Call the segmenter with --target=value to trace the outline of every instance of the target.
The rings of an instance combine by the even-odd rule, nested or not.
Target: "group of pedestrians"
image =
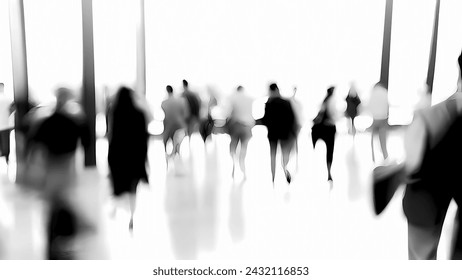
[[[167,164],[170,157],[178,155],[182,139],[186,135],[190,136],[199,126],[204,142],[214,129],[214,120],[211,115],[210,107],[221,106],[226,114],[226,123],[223,130],[229,134],[231,140],[229,149],[232,160],[232,176],[234,177],[238,165],[245,180],[247,176],[245,165],[248,143],[252,136],[252,129],[254,125],[266,125],[271,163],[270,165],[272,179],[274,183],[276,171],[276,155],[279,146],[282,154],[281,167],[287,182],[291,183],[292,175],[287,167],[292,154],[296,154],[298,167],[298,137],[304,122],[303,110],[301,104],[296,97],[297,87],[293,87],[293,95],[289,98],[282,97],[276,83],[270,84],[268,88],[268,98],[265,105],[264,114],[262,118],[255,120],[253,114],[254,99],[248,94],[243,86],[238,86],[233,93],[219,105],[215,97],[211,94],[207,107],[207,116],[200,118],[201,104],[207,102],[202,102],[197,94],[189,90],[187,81],[183,81],[184,92],[177,96],[173,93],[173,89],[169,84],[166,88],[168,96],[162,105],[165,117],[163,121],[164,127],[163,137],[166,154]],[[335,87],[328,87],[325,98],[320,107],[319,113],[313,121],[313,125],[311,133],[314,148],[319,139],[324,141],[327,148],[326,155],[327,177],[328,181],[333,181],[331,171],[336,133],[336,123],[339,116],[334,97]],[[352,86],[345,101],[347,105],[345,114],[350,120],[350,131],[355,135],[356,131],[354,120],[359,113],[361,100],[354,86]],[[168,142],[172,143],[173,148],[171,153],[167,150]],[[388,109],[385,114],[388,116]]]
[[[438,105],[417,110],[413,121],[407,130],[405,141],[406,159],[399,170],[400,176],[409,178],[403,202],[404,211],[408,220],[409,236],[409,258],[414,259],[435,259],[442,227],[449,203],[454,198],[460,204],[461,193],[456,186],[458,166],[448,159],[455,158],[462,151],[459,147],[462,77],[460,73],[457,92],[449,99]],[[84,148],[90,144],[90,132],[83,111],[71,90],[61,87],[56,93],[56,105],[52,108],[36,108],[30,111],[26,117],[27,136],[26,157],[32,163],[37,158],[41,158],[43,174],[41,179],[48,204],[48,258],[68,258],[63,253],[62,247],[69,246],[65,237],[74,234],[87,222],[78,216],[69,189],[76,181],[75,155],[80,142]],[[297,140],[303,124],[302,107],[295,97],[297,90],[295,86],[292,98],[282,98],[278,85],[274,82],[268,86],[268,94],[263,117],[254,120],[253,111],[254,100],[241,85],[225,101],[227,116],[224,131],[230,135],[229,151],[233,162],[233,178],[238,166],[245,179],[247,175],[245,162],[249,140],[252,136],[252,128],[256,125],[266,125],[270,156],[271,179],[274,185],[276,170],[276,154],[279,147],[282,155],[281,167],[288,184],[292,182],[292,175],[288,168],[291,153],[298,150]],[[127,196],[130,208],[129,230],[133,230],[133,219],[136,207],[136,192],[139,181],[149,182],[147,154],[149,139],[148,125],[150,120],[134,91],[126,87],[120,87],[108,110],[108,161],[114,197]],[[163,122],[164,130],[162,135],[167,163],[171,157],[179,156],[182,139],[199,131],[204,141],[212,134],[214,127],[213,108],[220,105],[214,94],[210,94],[208,102],[203,102],[197,93],[190,90],[188,82],[183,79],[183,93],[177,97],[171,85],[166,86],[167,98],[161,106],[165,114]],[[333,180],[331,172],[336,134],[336,123],[339,116],[334,97],[335,87],[331,85],[328,89],[311,128],[311,139],[314,148],[319,140],[325,141],[328,182]],[[373,88],[368,104],[373,120],[371,127],[372,156],[375,161],[374,138],[378,134],[384,160],[389,157],[386,142],[388,127],[389,106],[387,89],[378,82]],[[347,94],[345,115],[349,121],[350,133],[356,135],[355,120],[360,111],[361,98],[353,84]],[[6,146],[10,129],[2,115],[0,131],[0,150],[8,161],[9,150]],[[461,239],[460,232],[456,226],[453,258],[460,258]],[[7,108],[2,85],[0,93],[2,112]],[[462,70],[462,54],[458,60],[461,74]],[[170,153],[167,148],[170,141],[173,147]],[[28,176],[32,176],[34,170],[30,170]],[[457,214],[457,225],[461,222]]]

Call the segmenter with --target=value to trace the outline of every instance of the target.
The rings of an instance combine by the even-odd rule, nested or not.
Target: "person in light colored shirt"
[[[169,85],[165,88],[168,94],[168,98],[162,102],[161,108],[163,109],[165,116],[163,122],[164,126],[163,139],[165,149],[166,149],[168,141],[171,140],[173,145],[173,149],[171,155],[173,156],[179,153],[180,147],[184,133],[181,136],[178,132],[186,129],[186,102],[183,98],[179,98],[174,96],[173,88]],[[167,159],[169,157],[167,154]]]
[[[10,146],[10,133],[13,128],[11,123],[10,118],[12,111],[12,100],[5,95],[4,90],[4,84],[0,82],[0,155],[5,157],[7,163],[9,162]]]
[[[374,137],[378,135],[380,144],[382,150],[383,158],[388,159],[387,140],[388,122],[389,110],[388,91],[381,83],[377,83],[372,90],[368,105],[368,109],[373,119],[372,127],[371,141],[372,155],[373,161],[375,161],[374,142]]]
[[[228,131],[231,138],[230,147],[230,153],[233,160],[233,169],[232,174],[234,178],[236,160],[238,159],[240,168],[246,179],[245,165],[245,161],[248,143],[252,135],[251,130],[255,122],[252,114],[253,102],[255,100],[246,94],[243,87],[239,86],[234,94],[229,99],[230,112],[227,124]],[[237,155],[237,148],[239,143],[241,144],[239,152]]]
[[[294,112],[296,125],[295,132],[295,137],[294,150],[296,158],[296,170],[298,170],[298,138],[300,131],[304,124],[303,107],[300,101],[296,97],[297,92],[297,88],[295,85],[293,88],[293,94],[291,98],[289,100],[291,104],[292,108]]]

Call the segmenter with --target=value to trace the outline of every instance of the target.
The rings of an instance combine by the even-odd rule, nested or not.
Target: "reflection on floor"
[[[80,170],[79,186],[75,196],[82,210],[81,215],[96,224],[96,229],[81,237],[75,245],[79,250],[78,258],[87,259],[288,259],[302,258],[325,259],[407,259],[407,238],[406,225],[401,206],[402,191],[395,196],[385,213],[376,218],[372,210],[370,188],[370,172],[373,165],[370,150],[370,133],[361,133],[354,139],[345,133],[337,136],[333,169],[334,185],[326,183],[327,173],[324,162],[325,145],[319,145],[316,150],[312,149],[308,131],[302,131],[299,141],[298,172],[294,173],[292,185],[287,185],[282,170],[277,170],[275,187],[271,184],[269,162],[269,149],[263,128],[256,127],[249,146],[247,160],[248,178],[245,182],[238,173],[234,181],[231,176],[231,160],[228,153],[229,136],[217,135],[204,146],[199,136],[194,135],[189,143],[185,141],[182,147],[183,158],[170,162],[168,170],[163,154],[163,144],[157,140],[152,140],[149,153],[150,163],[150,185],[139,185],[133,234],[129,234],[127,202],[122,199],[115,201],[110,195],[106,158],[107,142],[103,139],[98,142],[98,170]],[[35,193],[22,190],[8,181],[5,165],[2,160],[0,171],[0,259],[42,259],[44,255],[45,205]],[[390,154],[396,159],[403,155],[400,131],[395,131],[389,137]],[[452,223],[448,223],[444,229],[439,257],[446,258]],[[297,165],[295,157],[289,165],[294,171]],[[455,214],[453,206],[447,218]]]

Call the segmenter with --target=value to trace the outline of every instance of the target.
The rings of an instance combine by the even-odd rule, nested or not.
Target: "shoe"
[[[285,170],[285,173],[286,179],[289,185],[291,182],[291,173],[290,175],[289,171]]]
[[[133,219],[130,219],[129,226],[129,231],[132,232],[133,230]]]
[[[332,181],[331,182],[333,181],[331,174],[329,174],[328,177],[328,181]]]

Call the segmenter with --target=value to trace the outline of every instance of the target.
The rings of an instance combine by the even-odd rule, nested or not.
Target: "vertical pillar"
[[[85,166],[96,166],[96,118],[95,95],[95,81],[94,58],[93,29],[93,23],[92,0],[82,0],[82,23],[83,45],[83,62],[82,97],[84,109],[86,114],[90,132],[90,139],[88,147],[85,150]]]
[[[431,45],[429,61],[426,84],[427,84],[428,89],[428,93],[431,94],[433,89],[434,76],[435,70],[436,58],[437,46],[438,32],[439,20],[440,0],[436,0],[436,5],[434,21],[432,38]]]
[[[16,179],[17,182],[21,182],[25,157],[25,145],[24,124],[23,120],[28,110],[28,81],[27,62],[26,41],[25,32],[24,9],[23,0],[10,0],[9,5],[9,13],[10,29],[13,79],[14,100],[16,108],[15,119],[15,131],[16,153],[17,168]]]
[[[391,36],[392,18],[393,4],[393,0],[386,0],[385,20],[384,25],[384,33],[383,40],[382,55],[381,70],[380,81],[383,86],[388,89],[389,79],[389,72],[390,56]]]
[[[137,37],[137,70],[136,83],[137,87],[136,90],[139,94],[146,95],[146,63],[145,40],[145,9],[144,0],[139,0],[139,5],[138,10],[136,31]]]

